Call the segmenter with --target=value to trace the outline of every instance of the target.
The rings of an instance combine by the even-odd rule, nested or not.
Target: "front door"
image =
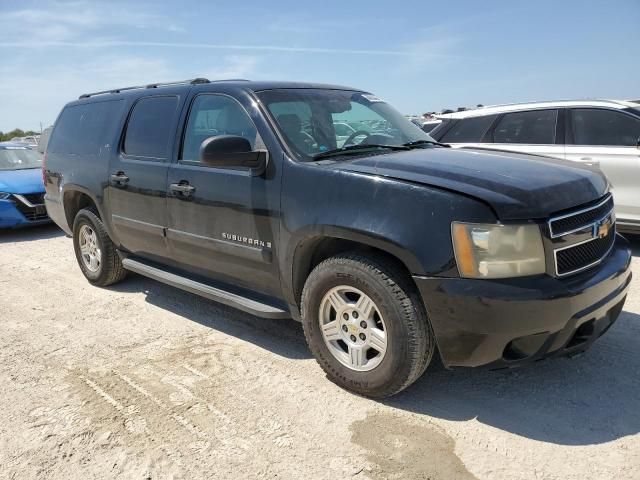
[[[640,119],[627,113],[608,109],[586,108],[576,108],[571,111],[571,127],[570,144],[566,148],[567,159],[593,164],[601,169],[611,182],[619,224],[629,223],[640,227],[640,150],[637,145],[640,134]]]
[[[193,97],[184,130],[182,146],[175,161],[169,168],[167,186],[168,222],[167,238],[171,256],[179,268],[266,294],[278,295],[280,291],[276,255],[280,176],[272,161],[263,176],[250,176],[248,170],[209,167],[199,161],[199,148],[206,138],[221,135],[237,135],[248,139],[254,149],[264,148],[254,123],[243,106],[235,99],[227,95],[203,93]]]
[[[166,202],[166,183],[170,153],[175,136],[181,102],[180,95],[168,95],[142,97],[134,103],[126,125],[121,148],[115,150],[111,158],[108,182],[108,201],[111,223],[120,246],[126,250],[141,256],[153,259],[158,259],[167,256],[167,248],[164,233],[167,223]]]

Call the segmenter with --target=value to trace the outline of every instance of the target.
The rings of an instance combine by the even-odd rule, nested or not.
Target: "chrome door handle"
[[[111,181],[111,184],[116,187],[124,187],[129,181],[129,177],[124,174],[124,172],[117,172],[116,174],[112,174],[110,177]]]
[[[195,187],[191,185],[187,182],[176,183],[170,184],[169,188],[171,192],[175,194],[175,196],[180,197],[187,198],[191,196],[195,191]]]

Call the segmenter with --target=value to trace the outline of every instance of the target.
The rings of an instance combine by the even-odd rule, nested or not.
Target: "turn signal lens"
[[[510,225],[494,224],[479,224],[452,222],[452,237],[455,255],[460,275],[467,278],[501,278],[518,277],[545,273],[546,269],[544,251],[540,230],[537,224]]]

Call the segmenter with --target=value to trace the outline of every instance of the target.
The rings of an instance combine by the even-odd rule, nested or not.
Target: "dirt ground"
[[[29,230],[0,233],[0,478],[85,479],[197,479],[201,478],[362,479],[640,479],[640,279],[634,282],[625,309],[617,324],[583,356],[541,362],[517,371],[449,371],[432,367],[411,389],[387,401],[376,402],[347,393],[329,382],[308,352],[299,323],[259,319],[136,275],[109,289],[93,288],[83,279],[72,252],[72,242],[53,226]],[[634,269],[640,274],[640,242],[635,241]]]

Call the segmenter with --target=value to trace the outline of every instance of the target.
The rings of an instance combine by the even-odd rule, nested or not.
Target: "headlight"
[[[0,200],[3,200],[8,198],[12,195],[10,193],[0,192]]]
[[[544,251],[541,234],[538,225],[532,224],[519,225],[479,224],[452,222],[452,236],[455,255],[460,275],[469,278],[501,278],[518,277],[545,273],[546,269]]]

